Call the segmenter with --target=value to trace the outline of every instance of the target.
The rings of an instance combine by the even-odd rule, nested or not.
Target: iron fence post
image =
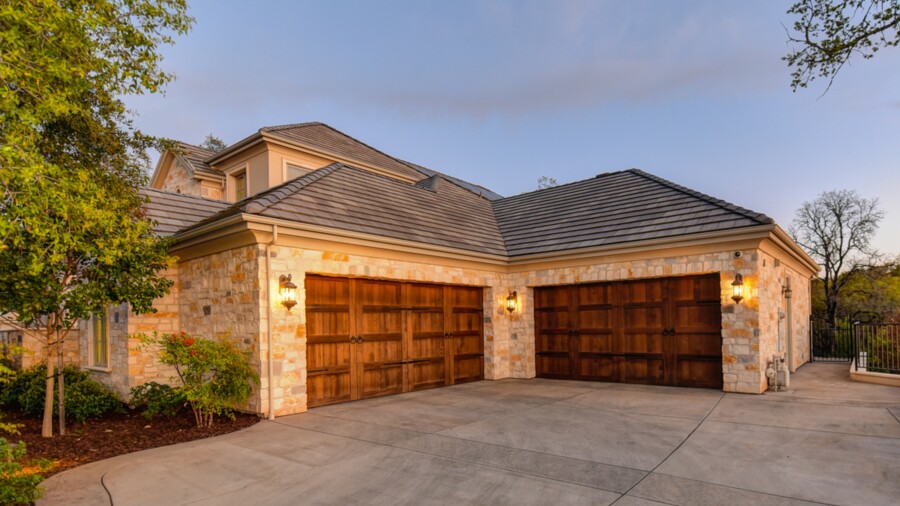
[[[859,371],[860,353],[860,322],[854,322],[854,356],[855,354],[854,363],[855,371]]]

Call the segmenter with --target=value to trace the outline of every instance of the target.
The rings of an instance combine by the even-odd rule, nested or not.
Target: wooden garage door
[[[722,387],[721,318],[719,275],[711,275],[539,288],[535,289],[536,368],[538,377],[716,388]]]
[[[307,339],[307,394],[310,407],[436,387],[483,379],[483,301],[481,288],[314,276],[307,276],[306,281]]]

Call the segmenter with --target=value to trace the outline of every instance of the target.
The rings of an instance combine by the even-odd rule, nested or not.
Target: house
[[[505,198],[482,187],[388,155],[320,122],[266,127],[218,153],[183,144],[163,153],[145,193],[159,234],[171,237],[177,264],[164,274],[175,282],[170,294],[156,302],[157,314],[136,315],[121,306],[95,318],[81,335],[82,364],[92,369],[95,377],[122,392],[147,380],[167,381],[172,373],[127,337],[138,333],[182,331],[204,337],[233,340],[252,356],[262,381],[248,408],[261,414],[288,415],[316,406],[471,381],[537,377],[699,387],[759,395],[768,387],[765,371],[772,357],[783,356],[792,370],[809,360],[810,279],[819,268],[771,218],[634,169],[600,174],[594,178]]]

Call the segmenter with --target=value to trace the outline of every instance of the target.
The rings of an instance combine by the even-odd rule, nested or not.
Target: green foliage
[[[104,386],[90,378],[90,374],[73,365],[68,365],[63,371],[66,388],[66,411],[77,421],[82,423],[91,418],[102,416],[110,412],[120,412],[125,409],[121,400]],[[45,396],[46,366],[37,365],[17,374],[14,380],[0,389],[0,405],[16,408],[29,415],[37,416],[43,413]],[[58,397],[54,396],[54,413],[58,413]]]
[[[131,389],[131,406],[137,409],[143,409],[143,414],[147,419],[151,419],[156,415],[160,415],[170,417],[174,416],[186,405],[187,401],[186,397],[182,389],[178,388],[174,388],[168,385],[155,382],[148,382]]]
[[[157,275],[170,264],[166,241],[156,237],[144,212],[139,188],[146,183],[147,148],[160,144],[133,127],[132,118],[123,101],[123,96],[157,92],[173,78],[161,69],[160,45],[173,43],[173,36],[188,32],[192,23],[185,0],[95,0],[88,2],[46,1],[0,1],[0,118],[0,270],[0,315],[14,315],[20,325],[46,327],[45,344],[63,341],[74,324],[109,304],[129,303],[136,313],[152,312],[152,301],[166,293],[172,282]],[[45,437],[50,425],[45,412]]]
[[[32,504],[41,497],[43,492],[38,486],[43,479],[40,473],[46,472],[50,466],[50,462],[43,460],[29,463],[29,470],[25,470],[23,464],[26,453],[26,444],[20,443],[13,448],[4,438],[0,438],[0,504],[13,506],[20,505],[28,505]]]
[[[900,45],[900,0],[799,0],[786,12],[799,18],[793,24],[794,33],[789,34],[789,41],[796,47],[783,58],[793,69],[791,87],[795,91],[799,88],[806,88],[810,82],[818,78],[828,79],[830,86],[837,74],[854,54],[870,60],[880,49]]]
[[[15,371],[12,367],[11,359],[13,354],[17,352],[17,350],[6,348],[0,356],[0,397],[2,397],[4,391],[15,377]],[[2,422],[2,413],[0,413],[0,431],[12,434],[18,434],[18,430],[20,425]]]
[[[181,389],[194,414],[198,427],[210,427],[216,415],[233,416],[233,406],[247,402],[252,393],[254,384],[260,383],[258,376],[250,364],[248,357],[229,342],[219,343],[182,333],[145,336],[141,338],[143,346],[155,345],[160,347],[159,355],[161,362],[174,366],[182,385]]]
[[[222,151],[227,148],[227,144],[219,138],[209,133],[205,138],[203,142],[199,145],[200,147],[217,153]]]

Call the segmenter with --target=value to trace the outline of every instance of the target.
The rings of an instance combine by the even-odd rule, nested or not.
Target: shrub
[[[151,419],[157,414],[169,417],[175,416],[185,405],[187,401],[183,390],[179,388],[174,388],[168,385],[155,382],[148,382],[131,389],[131,406],[137,409],[143,409],[143,414],[147,419]]]
[[[161,348],[159,354],[161,362],[174,366],[182,385],[181,390],[192,409],[198,427],[210,427],[215,416],[224,415],[233,418],[233,409],[235,405],[245,403],[253,392],[253,384],[259,384],[258,376],[249,363],[248,357],[229,342],[218,343],[182,332],[175,334],[167,334],[142,337],[143,346],[156,345]]]
[[[66,400],[66,413],[81,424],[90,418],[101,416],[110,412],[123,410],[124,406],[117,396],[103,385],[90,378],[90,374],[74,365],[67,365],[63,370]],[[39,417],[43,412],[45,396],[46,366],[41,364],[19,372],[14,380],[5,388],[0,396],[0,405],[17,407],[26,414]],[[58,413],[58,394],[54,388],[54,414]]]
[[[0,437],[0,504],[7,505],[30,505],[40,498],[43,492],[38,486],[43,478],[40,473],[45,472],[49,467],[50,463],[44,459],[28,464],[37,471],[24,471],[22,463],[26,453],[26,447],[23,442],[14,447],[9,444],[6,439]]]

